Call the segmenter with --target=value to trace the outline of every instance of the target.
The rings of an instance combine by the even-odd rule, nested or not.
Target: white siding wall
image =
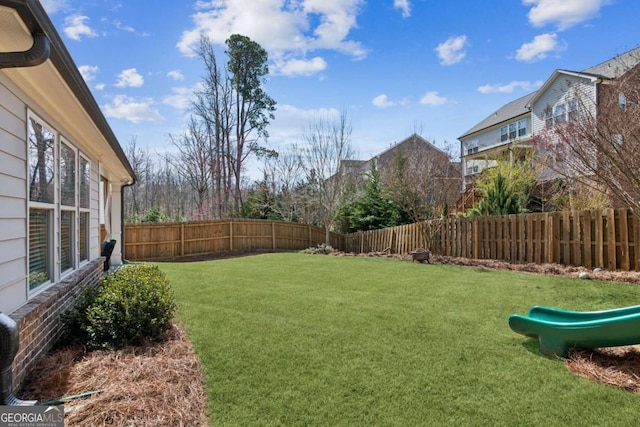
[[[591,82],[587,79],[575,76],[560,74],[555,80],[536,101],[532,107],[532,127],[534,135],[539,135],[545,128],[545,110],[549,108],[553,109],[556,105],[565,104],[570,100],[579,96],[581,100],[579,104],[583,107],[595,108],[596,92],[596,84]]]
[[[24,103],[10,90],[0,75],[0,155],[0,311],[8,313],[26,302],[27,288],[27,228],[26,177],[27,173],[26,152],[26,111]]]
[[[28,248],[27,157],[26,128],[27,113],[28,108],[48,123],[56,132],[81,151],[91,163],[90,216],[90,239],[89,258],[94,259],[100,256],[101,244],[99,237],[99,161],[84,147],[82,143],[69,137],[61,126],[51,119],[49,115],[36,106],[28,96],[18,89],[0,73],[0,293],[0,312],[9,313],[28,302]]]

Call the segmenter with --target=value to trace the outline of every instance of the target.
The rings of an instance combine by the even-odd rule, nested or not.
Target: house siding
[[[585,78],[570,75],[560,74],[550,86],[540,96],[532,106],[532,129],[534,135],[538,135],[544,132],[545,126],[545,111],[548,107],[553,108],[560,104],[566,104],[569,100],[574,99],[579,95],[582,107],[596,108],[595,107],[597,85]]]
[[[26,302],[27,294],[27,222],[26,183],[27,167],[25,142],[26,138],[25,105],[0,79],[0,141],[0,200],[0,311],[10,312]]]

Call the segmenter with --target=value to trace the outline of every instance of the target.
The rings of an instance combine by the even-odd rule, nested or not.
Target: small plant
[[[324,243],[323,243],[321,244],[320,244],[315,247],[311,247],[304,250],[303,253],[310,254],[320,254],[325,255],[336,251],[333,247],[328,244]]]
[[[139,345],[146,341],[159,341],[164,338],[177,307],[166,277],[157,267],[149,264],[142,264],[123,267],[102,280],[101,286],[96,290],[86,290],[78,300],[73,310],[65,314],[64,319],[68,340],[84,342],[89,349],[120,347],[128,345]]]

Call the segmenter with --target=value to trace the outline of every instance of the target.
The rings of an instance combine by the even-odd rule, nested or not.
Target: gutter
[[[39,65],[45,62],[49,57],[51,52],[50,41],[44,33],[40,32],[33,34],[33,45],[29,50],[22,52],[6,52],[0,53],[0,69],[7,68],[30,67]]]

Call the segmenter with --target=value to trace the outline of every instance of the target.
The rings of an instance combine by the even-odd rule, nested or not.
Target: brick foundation
[[[54,285],[34,297],[27,304],[8,315],[18,324],[19,334],[19,350],[13,362],[13,390],[19,390],[26,375],[38,359],[49,351],[60,338],[62,331],[61,314],[71,308],[80,292],[88,286],[97,287],[103,272],[104,258],[99,258],[86,264]]]

